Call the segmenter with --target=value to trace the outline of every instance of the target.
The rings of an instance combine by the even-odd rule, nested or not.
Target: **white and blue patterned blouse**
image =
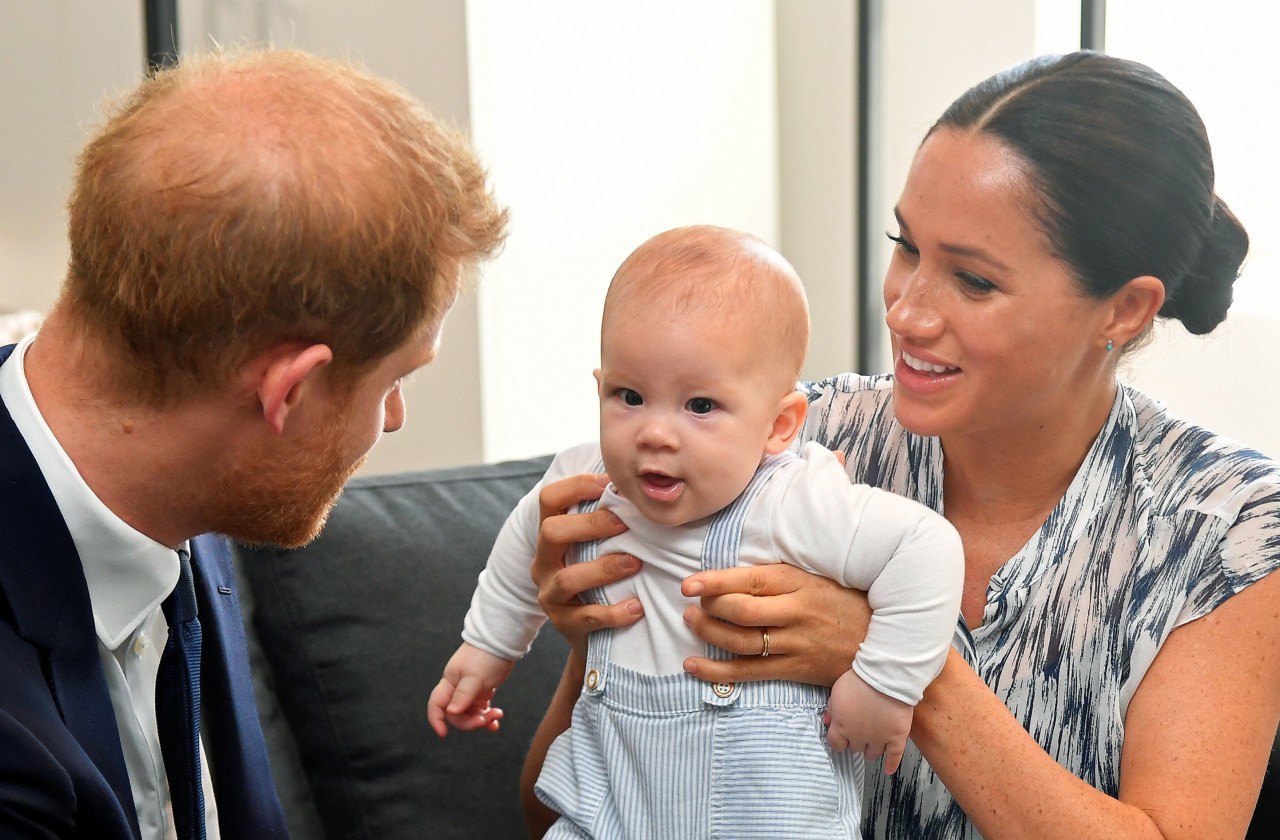
[[[1175,628],[1201,617],[1280,566],[1280,464],[1240,444],[1170,416],[1159,402],[1122,385],[1106,422],[1062,500],[1036,535],[991,578],[982,625],[970,633],[961,620],[955,646],[1042,747],[1061,764],[1100,790],[1116,796],[1127,705],[1165,639]],[[909,434],[893,418],[891,378],[848,375],[802,386],[810,398],[809,416],[800,437],[845,453],[851,479],[897,492],[943,512],[943,454],[939,440]],[[864,806],[864,835],[869,838],[975,838],[979,834],[911,743],[896,776],[868,773]]]

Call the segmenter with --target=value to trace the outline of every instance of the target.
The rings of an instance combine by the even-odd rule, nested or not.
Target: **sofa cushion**
[[[301,550],[240,547],[242,571],[255,603],[253,622],[284,718],[288,721],[327,838],[447,838],[524,836],[518,798],[518,776],[527,747],[562,671],[568,647],[552,629],[541,634],[529,656],[520,662],[494,702],[507,712],[500,732],[454,732],[440,740],[426,724],[426,699],[460,640],[461,625],[477,578],[505,516],[542,475],[550,458],[355,479],[344,490],[321,537]]]

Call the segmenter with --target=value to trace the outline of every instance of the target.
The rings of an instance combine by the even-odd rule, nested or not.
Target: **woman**
[[[953,104],[923,140],[895,211],[899,225],[884,291],[895,362],[893,378],[846,376],[807,386],[811,412],[802,436],[844,453],[850,477],[913,497],[941,511],[962,535],[967,559],[961,625],[949,660],[917,709],[909,753],[895,777],[870,773],[863,831],[873,837],[1240,837],[1247,828],[1280,715],[1280,557],[1280,463],[1168,415],[1157,402],[1116,382],[1116,362],[1148,337],[1154,317],[1174,318],[1199,335],[1223,321],[1247,243],[1245,231],[1213,191],[1213,168],[1203,124],[1184,96],[1150,68],[1104,55],[1078,53],[1034,60],[980,83]],[[690,659],[685,668],[711,682],[782,678],[828,684],[847,667],[867,622],[862,596],[782,565],[694,574],[683,591],[703,600],[685,616],[704,639],[744,657],[727,661]],[[579,607],[577,592],[630,574],[637,561],[618,557],[563,568],[565,544],[616,531],[607,514],[559,515],[600,488],[584,476],[545,488],[543,533],[533,571],[549,616],[580,652],[590,629],[640,620],[638,604]],[[582,677],[575,655],[534,747],[525,779],[530,785],[548,741],[565,726]],[[766,631],[771,655],[760,657]]]

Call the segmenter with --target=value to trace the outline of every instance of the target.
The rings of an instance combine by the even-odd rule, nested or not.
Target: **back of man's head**
[[[70,265],[59,306],[113,362],[120,394],[157,404],[224,382],[239,365],[275,344],[292,341],[331,346],[335,377],[352,377],[440,320],[457,293],[460,273],[494,253],[505,236],[506,215],[488,190],[484,170],[463,137],[436,121],[399,88],[352,65],[290,50],[196,56],[147,80],[124,101],[82,152],[70,205]]]

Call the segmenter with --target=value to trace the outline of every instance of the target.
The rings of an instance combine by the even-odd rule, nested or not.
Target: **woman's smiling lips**
[[[641,491],[648,497],[658,502],[672,502],[680,496],[684,488],[685,484],[683,480],[658,472],[646,472],[639,475]]]
[[[953,380],[956,374],[960,373],[960,368],[941,364],[920,358],[900,349],[894,372],[895,379],[899,386],[905,387],[910,390],[925,393],[941,388]]]

